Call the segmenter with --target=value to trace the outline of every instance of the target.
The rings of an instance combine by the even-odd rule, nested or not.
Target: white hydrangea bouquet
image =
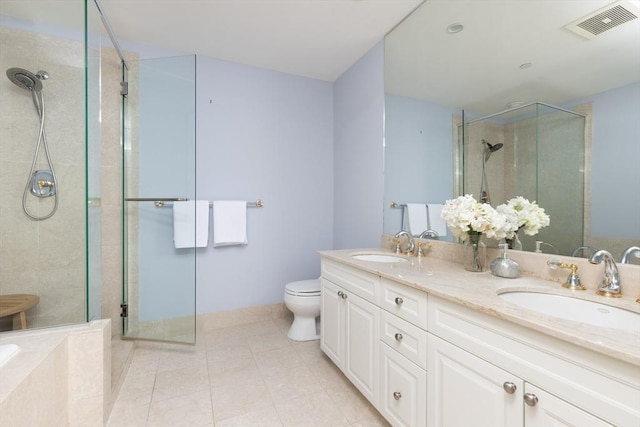
[[[506,217],[488,204],[480,203],[471,195],[464,195],[451,200],[447,200],[444,205],[441,216],[445,221],[455,237],[465,240],[471,235],[483,235],[489,238],[498,239],[505,238],[511,224],[506,224]]]
[[[504,217],[506,226],[506,233],[505,238],[508,240],[515,239],[519,230],[523,230],[526,235],[532,236],[537,234],[541,228],[547,227],[550,223],[550,219],[543,208],[537,205],[535,201],[531,202],[523,197],[519,196],[506,201],[508,203],[496,206],[496,211]]]

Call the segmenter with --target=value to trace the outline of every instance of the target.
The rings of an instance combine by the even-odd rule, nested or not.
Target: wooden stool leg
[[[25,329],[27,328],[26,323],[26,315],[24,311],[15,314],[13,318],[13,329],[16,330],[21,329]]]

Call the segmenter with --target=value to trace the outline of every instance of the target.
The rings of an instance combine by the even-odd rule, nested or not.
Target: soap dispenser
[[[499,277],[508,278],[516,278],[520,276],[520,267],[515,261],[508,258],[507,249],[508,251],[508,246],[505,242],[504,244],[499,244],[499,246],[503,251],[502,257],[495,258],[491,263],[490,267],[492,274]]]

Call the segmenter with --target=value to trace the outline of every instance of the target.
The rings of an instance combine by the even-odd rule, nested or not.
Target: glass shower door
[[[123,297],[124,337],[140,339],[189,343],[195,343],[195,300],[196,248],[178,248],[174,247],[173,203],[178,200],[194,200],[196,192],[195,168],[195,56],[149,59],[127,62],[124,75],[127,83],[123,88],[124,134],[124,288]]]

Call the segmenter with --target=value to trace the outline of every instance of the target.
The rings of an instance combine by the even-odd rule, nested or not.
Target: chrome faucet
[[[618,270],[612,255],[607,250],[599,250],[593,254],[589,260],[590,263],[594,264],[598,264],[604,260],[605,266],[604,276],[601,283],[598,288],[597,293],[604,296],[613,297],[622,297],[621,289],[621,285]]]
[[[632,246],[632,247],[627,248],[623,253],[621,260],[621,264],[626,264],[630,263],[630,258],[633,256],[637,258],[640,258],[640,247],[636,246]]]
[[[396,252],[400,251],[401,253],[399,239],[404,236],[408,238],[408,244],[406,250],[403,252],[406,254],[411,254],[413,253],[415,248],[415,244],[412,235],[407,231],[403,230],[394,235],[395,239],[398,239],[398,242],[396,246]]]
[[[438,239],[439,238],[439,234],[435,230],[429,229],[424,231],[419,235],[420,240],[421,239],[426,238]]]

